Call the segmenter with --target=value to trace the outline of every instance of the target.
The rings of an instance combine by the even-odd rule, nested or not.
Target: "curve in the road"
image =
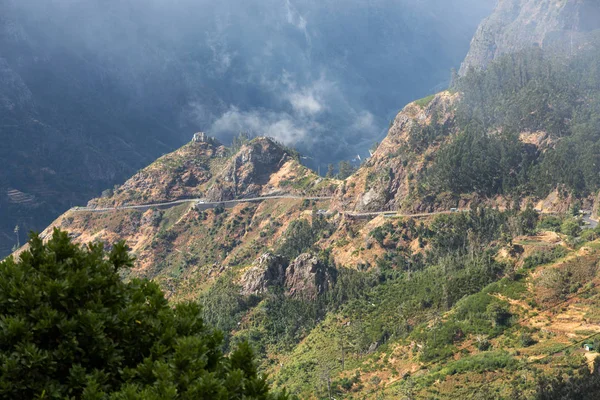
[[[263,201],[277,199],[308,200],[323,201],[332,199],[332,196],[311,196],[275,195],[277,196],[263,196],[251,198],[237,199],[214,202],[208,202],[203,198],[184,199],[168,202],[158,203],[100,208],[88,207],[74,207],[69,211],[76,212],[93,212],[97,213],[124,210],[145,210],[153,208],[165,208],[187,203],[193,203],[206,209],[213,208],[220,205],[229,206],[241,203]],[[409,217],[416,218],[461,212],[465,212],[465,210],[455,210],[453,211],[443,211],[427,213],[413,214],[401,214],[395,211],[385,211],[360,213],[348,212],[342,212],[342,214],[352,218],[361,218],[376,217],[380,215],[395,217]]]
[[[330,197],[310,197],[286,195],[279,196],[264,196],[260,197],[239,199],[219,201],[220,202],[208,202],[204,199],[197,198],[191,199],[185,199],[168,202],[137,205],[130,205],[104,208],[84,207],[74,207],[69,211],[76,212],[106,212],[124,210],[146,210],[152,208],[165,208],[187,203],[195,203],[199,205],[206,206],[206,208],[215,207],[219,205],[224,205],[241,203],[262,201],[274,199],[314,200],[319,201],[332,199],[331,195]]]

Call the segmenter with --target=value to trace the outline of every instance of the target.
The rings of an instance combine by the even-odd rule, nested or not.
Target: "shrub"
[[[527,269],[534,268],[538,266],[550,263],[565,256],[567,252],[564,247],[559,246],[551,249],[552,250],[538,251],[529,256],[530,257],[525,258],[523,267]]]
[[[543,230],[558,232],[560,231],[561,223],[561,219],[555,216],[544,216],[538,224],[538,229]]]
[[[578,221],[574,219],[569,219],[565,221],[564,221],[561,226],[561,231],[562,233],[571,237],[577,237],[581,234],[581,229],[580,225]]]
[[[581,239],[586,242],[592,241],[597,239],[598,238],[598,234],[593,230],[588,230],[590,229],[583,231],[581,235]]]
[[[486,338],[477,338],[476,345],[477,349],[481,351],[488,351],[491,346],[491,345],[490,341]]]
[[[538,342],[528,333],[522,333],[519,338],[519,342],[522,347],[528,347]]]
[[[21,255],[19,261],[10,258],[0,263],[0,399],[63,398],[105,399],[112,398],[143,399],[242,398],[268,399],[273,398],[264,378],[257,373],[250,347],[243,343],[226,358],[221,351],[222,335],[203,324],[199,305],[194,303],[181,304],[171,307],[157,285],[146,280],[134,280],[124,283],[119,272],[134,265],[124,243],[117,243],[109,254],[104,253],[102,244],[91,244],[86,247],[78,247],[70,241],[67,233],[56,230],[46,245],[39,236],[31,235],[29,250]]]
[[[492,302],[487,308],[487,312],[493,322],[495,326],[507,326],[509,323],[512,316],[506,305],[499,302]]]

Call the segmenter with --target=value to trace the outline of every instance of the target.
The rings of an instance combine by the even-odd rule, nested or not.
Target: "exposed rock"
[[[140,222],[141,225],[145,226],[149,226],[158,227],[162,219],[162,217],[163,213],[161,211],[157,210],[147,210],[142,216]]]
[[[307,253],[300,255],[291,264],[283,256],[265,253],[256,260],[250,269],[244,273],[240,282],[243,295],[259,295],[267,292],[270,287],[280,287],[285,289],[287,296],[303,300],[314,300],[320,295],[324,293],[336,282],[336,270],[321,263],[315,255]]]
[[[411,192],[412,177],[417,175],[424,167],[426,158],[432,156],[440,145],[436,142],[426,149],[413,149],[410,144],[413,128],[417,126],[426,126],[434,122],[441,125],[451,127],[454,117],[454,106],[460,98],[460,94],[453,94],[449,92],[443,92],[436,95],[427,103],[417,102],[407,105],[396,117],[387,135],[371,158],[361,167],[357,173],[348,179],[344,188],[339,190],[336,194],[335,208],[339,210],[353,210],[364,212],[400,209]],[[441,142],[447,138],[440,138]]]
[[[269,253],[265,253],[256,260],[248,271],[241,277],[242,295],[258,295],[266,292],[269,287],[276,286],[283,287],[285,283],[286,273],[288,262],[284,257]]]
[[[330,268],[319,261],[319,259],[313,254],[306,253],[297,257],[288,267],[285,274],[285,285],[289,296],[304,300],[314,300],[320,295],[326,292],[335,283],[336,277],[335,269]]]
[[[194,134],[192,141],[195,142],[207,142],[207,135],[203,132],[198,132]]]
[[[253,139],[238,149],[228,149],[215,139],[197,134],[192,141],[181,148],[160,158],[149,166],[140,171],[115,190],[113,196],[90,200],[89,205],[101,207],[138,204],[166,202],[182,199],[201,198],[216,202],[275,194],[299,194],[311,189],[320,195],[331,195],[335,188],[336,181],[319,179],[318,175],[301,165],[299,161],[290,156],[285,148],[270,138],[260,137]]]
[[[243,146],[231,159],[228,164],[216,178],[216,182],[207,192],[207,197],[214,201],[222,201],[242,197],[254,197],[260,195],[264,185],[268,183],[271,175],[277,172],[289,158],[283,147],[268,138],[260,137]]]
[[[596,0],[500,0],[496,9],[491,16],[484,20],[478,29],[472,41],[470,50],[461,67],[460,74],[464,75],[471,67],[477,69],[485,68],[489,63],[500,55],[512,53],[534,46],[546,48],[559,45],[562,41],[566,51],[573,51],[585,43],[585,33],[595,29],[600,29],[600,3]]]

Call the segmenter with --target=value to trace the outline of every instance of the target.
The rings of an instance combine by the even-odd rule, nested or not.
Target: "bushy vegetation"
[[[484,71],[471,71],[455,83],[455,88],[464,94],[455,113],[459,133],[450,143],[442,148],[427,175],[434,190],[461,193],[477,192],[484,195],[509,194],[544,196],[559,186],[580,195],[586,195],[600,188],[600,75],[597,65],[600,60],[598,49],[600,40],[596,37],[585,50],[569,58],[539,49],[532,49],[499,58]],[[546,150],[519,141],[519,132],[547,132],[549,141],[556,144]]]
[[[313,211],[312,222],[305,219],[300,219],[292,221],[288,227],[284,235],[283,240],[276,252],[291,260],[293,260],[301,254],[312,250],[315,243],[325,235],[331,235],[332,228],[326,219]]]
[[[67,233],[55,230],[47,245],[35,234],[29,242],[30,248],[16,261],[10,258],[0,264],[0,398],[13,399],[49,398],[74,399],[221,399],[244,398],[266,399],[287,397],[271,395],[265,379],[258,374],[250,347],[243,343],[227,357],[221,352],[222,335],[204,324],[199,305],[192,303],[170,306],[156,284],[144,280],[121,281],[120,270],[131,267],[133,262],[124,243],[117,243],[107,255],[99,243],[80,248],[71,242]]]
[[[523,268],[529,269],[534,268],[538,266],[550,263],[565,256],[567,252],[565,248],[561,246],[556,247],[536,252],[524,259]]]

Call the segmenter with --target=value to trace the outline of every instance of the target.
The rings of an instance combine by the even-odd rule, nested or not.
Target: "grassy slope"
[[[369,330],[374,322],[389,319],[402,323],[402,303],[398,303],[398,290],[407,287],[401,284],[379,287],[361,304],[350,304],[337,313],[330,315],[291,352],[281,359],[283,367],[273,368],[277,383],[310,397],[325,392],[328,378],[340,398],[398,398],[411,392],[418,398],[470,398],[480,392],[509,399],[514,386],[529,396],[535,392],[534,378],[541,374],[556,375],[570,373],[594,358],[595,354],[585,353],[580,344],[591,336],[600,333],[600,292],[596,287],[600,282],[597,267],[600,256],[600,242],[594,241],[578,249],[568,249],[566,257],[532,269],[518,269],[512,277],[505,278],[460,301],[448,312],[442,315],[411,314],[415,328],[406,338],[389,341],[372,352],[357,352],[351,338],[358,337],[350,330]],[[545,281],[540,278],[556,270],[568,271],[572,277],[566,293],[548,295]],[[524,256],[561,245],[544,236],[519,238],[516,242],[524,247]],[[486,306],[494,302],[503,304],[512,315],[506,326],[493,326],[486,313]],[[440,355],[424,362],[423,348],[436,343]],[[447,343],[435,342],[432,334],[447,335],[449,331],[458,333]],[[480,351],[477,346],[478,339],[489,341],[489,348]],[[522,266],[524,257],[512,261]],[[342,370],[342,343],[344,347],[344,366]]]

